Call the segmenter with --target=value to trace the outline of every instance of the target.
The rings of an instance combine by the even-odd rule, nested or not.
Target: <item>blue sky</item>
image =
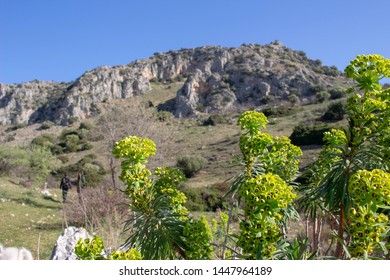
[[[195,1],[177,0],[152,1],[144,0],[0,0],[0,83],[18,83],[36,79],[47,81],[73,81],[87,70],[103,65],[113,66],[152,56],[156,52],[161,52],[208,45],[218,45],[226,47],[237,47],[244,43],[255,43],[263,45],[276,40],[293,49],[305,51],[310,58],[319,59],[326,65],[336,65],[341,71],[358,54],[378,53],[390,59],[390,0],[373,0],[369,1],[357,0],[234,0],[199,0]]]

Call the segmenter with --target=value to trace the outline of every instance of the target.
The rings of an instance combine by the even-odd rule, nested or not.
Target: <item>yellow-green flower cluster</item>
[[[388,226],[388,218],[385,214],[381,213],[379,214],[374,211],[368,206],[360,206],[351,209],[349,217],[350,221],[348,231],[351,236],[351,240],[350,244],[349,249],[351,256],[359,258],[364,257],[365,253],[368,255],[373,254],[375,246],[380,242],[381,242],[384,236],[383,236]]]
[[[281,210],[287,207],[293,200],[297,196],[292,192],[292,187],[287,185],[285,181],[277,175],[270,174],[262,175],[255,178],[248,179],[239,190],[239,195],[245,199],[245,203],[244,212],[246,219],[240,223],[241,234],[239,238],[238,244],[249,258],[257,258],[260,250],[263,258],[270,258],[272,254],[276,249],[274,245],[280,238],[280,222],[282,218]]]
[[[152,174],[149,169],[146,168],[146,166],[140,163],[135,163],[137,164],[129,165],[125,167],[122,166],[122,171],[120,177],[121,180],[126,183],[131,190],[135,189],[136,190],[141,187],[144,188],[149,182],[150,184],[148,177]]]
[[[243,113],[242,113],[238,119],[237,123],[241,126],[241,130],[248,131],[250,135],[251,134],[257,133],[264,129],[268,123],[268,120],[264,114],[260,112],[254,111],[247,111]]]
[[[142,256],[140,252],[136,249],[135,248],[131,248],[127,251],[125,251],[117,250],[112,253],[109,258],[111,260],[142,260]]]
[[[213,258],[213,248],[210,244],[213,238],[211,229],[209,224],[207,221],[205,216],[203,216],[198,220],[189,220],[187,221],[183,230],[183,235],[186,240],[186,259],[197,260],[205,260]]]
[[[133,136],[129,136],[116,143],[113,150],[113,154],[118,158],[127,159],[135,163],[141,162],[145,163],[149,157],[154,155],[156,151],[156,147],[153,141],[149,139]]]
[[[346,77],[354,79],[358,83],[358,87],[362,90],[371,91],[380,90],[381,88],[379,81],[383,78],[390,77],[390,60],[383,57],[383,56],[376,54],[372,54],[368,55],[360,55],[350,62],[350,64],[345,68]]]
[[[79,239],[75,247],[75,252],[78,257],[78,259],[83,260],[107,260],[105,259],[112,260],[141,260],[142,258],[141,253],[137,250],[135,248],[131,248],[127,251],[116,250],[107,258],[103,255],[104,245],[102,240],[99,236],[94,236],[92,240],[88,238],[84,239]]]
[[[79,239],[75,247],[75,253],[78,257],[79,259],[84,260],[101,260],[105,259],[103,255],[104,245],[102,239],[96,236],[94,236],[92,240],[88,238],[84,239]]]
[[[343,131],[339,129],[331,129],[331,131],[328,131],[324,133],[324,137],[323,140],[327,143],[332,146],[340,146],[345,145],[348,141],[344,131]]]
[[[154,188],[157,194],[166,195],[170,201],[170,203],[174,212],[183,216],[188,214],[187,208],[183,206],[187,199],[184,193],[177,189],[180,182],[185,180],[185,176],[179,169],[168,167],[159,167],[155,169],[155,174],[159,178],[155,181]]]
[[[269,153],[261,154],[259,156],[259,161],[264,163],[263,164],[266,168],[266,172],[279,175],[282,179],[290,181],[299,169],[299,156],[303,155],[300,148],[292,144],[290,139],[286,137],[273,137],[273,144],[270,149]]]
[[[375,206],[380,205],[390,205],[390,174],[382,170],[378,169],[371,170],[373,171],[361,170],[357,171],[349,180],[349,191],[353,199],[354,203],[361,205],[365,205],[370,204]]]
[[[121,165],[122,170],[120,178],[127,186],[125,191],[131,200],[131,202],[136,208],[141,209],[146,208],[152,197],[152,180],[150,179],[151,173],[143,163],[146,163],[149,157],[154,155],[156,150],[154,142],[149,139],[133,136],[129,136],[114,144],[113,154],[118,158],[123,158]]]
[[[277,175],[271,174],[267,174],[252,178],[246,181],[239,191],[240,196],[245,197],[245,203],[246,207],[250,212],[250,209],[258,208],[262,212],[268,210],[263,207],[266,204],[272,207],[269,211],[277,211],[281,208],[286,208],[288,204],[292,202],[296,195],[293,191],[292,187],[287,185],[285,181]]]
[[[253,158],[258,155],[265,152],[268,146],[269,146],[273,144],[273,139],[271,135],[267,133],[257,133],[259,134],[249,135],[242,135],[240,138],[240,149],[245,158]]]
[[[351,239],[349,249],[352,256],[359,258],[372,254],[376,245],[382,241],[385,232],[389,225],[387,216],[382,213],[378,214],[378,209],[382,206],[390,204],[390,174],[382,170],[375,169],[371,171],[363,170],[358,171],[350,178],[348,188],[355,207],[350,210],[349,217],[349,225],[348,229]]]

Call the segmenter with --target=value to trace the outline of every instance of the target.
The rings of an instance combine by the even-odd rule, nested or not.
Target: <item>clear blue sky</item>
[[[87,70],[103,65],[115,66],[151,56],[156,52],[161,52],[208,45],[218,45],[226,47],[237,47],[244,43],[266,44],[276,40],[293,49],[305,51],[310,58],[319,59],[326,65],[336,65],[341,71],[358,54],[378,53],[390,59],[390,0],[384,0],[244,0],[195,0],[166,0],[162,1],[138,0],[0,0],[0,83],[18,83],[35,79],[47,81],[73,81]]]

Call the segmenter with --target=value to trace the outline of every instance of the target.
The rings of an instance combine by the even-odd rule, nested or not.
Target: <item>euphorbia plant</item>
[[[354,212],[360,207],[355,199],[356,193],[352,194],[348,187],[352,176],[360,170],[368,170],[379,169],[389,172],[389,137],[390,115],[390,89],[384,90],[379,83],[381,79],[390,77],[390,60],[378,55],[362,55],[355,58],[345,70],[346,76],[353,79],[356,83],[357,89],[353,88],[349,90],[350,96],[347,102],[348,124],[343,130],[335,129],[325,134],[324,138],[326,142],[318,160],[314,165],[312,181],[305,197],[305,201],[315,201],[336,217],[338,221],[338,241],[334,256],[343,258],[343,243],[346,239],[347,227],[355,219]],[[353,213],[351,214],[351,207],[355,207]],[[369,194],[362,192],[363,196]]]
[[[239,176],[233,184],[229,194],[238,193],[239,200],[244,199],[244,217],[240,224],[241,233],[238,237],[237,245],[243,249],[243,257],[247,259],[271,259],[276,249],[276,245],[283,236],[281,230],[287,210],[292,209],[290,205],[295,197],[292,186],[286,182],[292,179],[298,169],[298,158],[301,154],[301,149],[291,144],[289,139],[285,137],[274,137],[267,133],[261,132],[269,122],[262,112],[246,111],[239,117],[238,122],[243,132],[240,138],[240,147],[243,157],[243,163],[245,167],[244,173]]]
[[[113,152],[115,156],[122,159],[122,171],[120,178],[126,185],[125,193],[130,197],[129,205],[135,216],[128,220],[125,229],[131,233],[124,245],[138,247],[144,259],[206,258],[211,258],[210,251],[210,244],[211,238],[207,221],[203,219],[199,221],[187,218],[188,211],[183,205],[186,200],[186,196],[178,188],[179,183],[185,179],[184,175],[177,169],[169,167],[157,167],[152,178],[152,172],[145,165],[149,157],[154,155],[156,150],[154,142],[149,139],[130,136],[116,143]],[[190,230],[196,227],[196,231]],[[192,243],[195,239],[198,243]]]

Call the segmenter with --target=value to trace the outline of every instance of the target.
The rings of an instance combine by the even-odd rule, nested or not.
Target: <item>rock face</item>
[[[284,100],[293,94],[302,99],[310,96],[312,87],[317,85],[328,90],[336,84],[347,85],[348,81],[343,77],[341,72],[334,67],[323,66],[319,60],[311,60],[301,51],[293,51],[278,42],[274,42],[263,46],[255,44],[243,45],[239,48],[203,47],[158,53],[149,58],[135,61],[129,64],[112,67],[104,66],[86,72],[73,83],[63,83],[32,81],[27,83],[8,85],[0,84],[0,124],[36,123],[49,120],[62,124],[67,124],[70,118],[84,119],[99,114],[101,103],[116,99],[123,99],[147,93],[151,90],[151,82],[168,83],[172,81],[184,81],[183,87],[176,94],[174,114],[178,117],[194,116],[200,112],[210,113],[223,111],[237,105],[247,104],[260,105],[266,96],[271,96],[279,100]]]
[[[75,246],[80,238],[84,239],[93,237],[83,228],[68,227],[61,234],[58,238],[56,243],[53,249],[51,260],[76,260],[77,258],[75,251]]]

